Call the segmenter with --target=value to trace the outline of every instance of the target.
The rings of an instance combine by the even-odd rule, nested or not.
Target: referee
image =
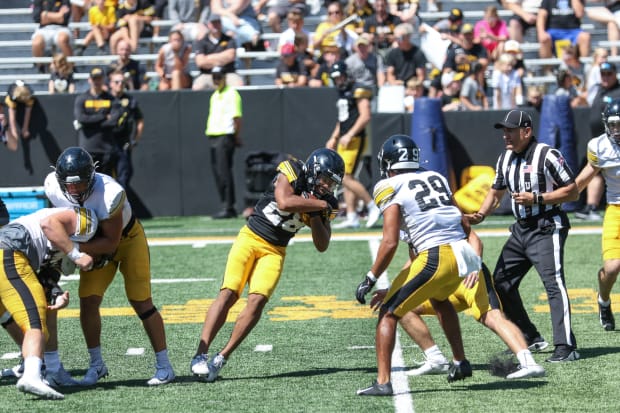
[[[542,350],[547,344],[529,318],[517,289],[525,275],[533,265],[541,278],[547,293],[552,319],[555,350],[547,362],[560,362],[577,360],[576,341],[571,328],[570,304],[566,288],[563,263],[565,242],[570,226],[567,215],[560,207],[561,203],[577,200],[578,193],[573,174],[559,151],[545,144],[538,143],[533,134],[531,117],[523,111],[513,110],[506,114],[503,120],[495,124],[495,129],[502,129],[506,150],[498,159],[495,178],[491,188],[478,212],[468,216],[473,224],[479,223],[496,208],[507,189],[510,193],[513,214],[517,220],[510,228],[511,233],[502,250],[495,268],[494,279],[496,290],[501,299],[506,316],[521,329],[530,348],[534,350]]]

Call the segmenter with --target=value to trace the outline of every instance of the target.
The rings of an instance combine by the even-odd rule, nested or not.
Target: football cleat
[[[206,378],[206,382],[214,382],[218,377],[220,371],[226,363],[226,359],[222,355],[218,353],[213,359],[209,361],[208,366],[208,374]]]
[[[191,371],[194,375],[205,376],[209,374],[209,368],[208,364],[209,358],[208,354],[204,353],[196,355],[191,361],[190,366]]]
[[[598,304],[599,312],[599,319],[601,324],[606,331],[613,331],[615,328],[615,321],[613,313],[611,309],[611,305],[605,306]]]
[[[348,216],[345,220],[337,224],[333,225],[332,226],[333,229],[340,229],[355,228],[359,228],[360,224],[359,219],[358,217],[352,218],[348,218]]]
[[[21,359],[19,364],[11,368],[3,369],[0,373],[0,377],[12,377],[21,378],[24,372],[24,368],[23,359]]]
[[[172,382],[176,377],[171,365],[163,367],[156,365],[156,370],[155,374],[151,379],[147,381],[147,385],[151,386],[155,386],[162,385]]]
[[[105,364],[99,364],[101,365],[90,366],[83,378],[79,383],[82,386],[92,386],[96,384],[100,378],[104,378],[108,376],[108,370]]]
[[[371,228],[376,224],[379,219],[381,215],[381,213],[380,209],[373,204],[372,207],[369,208],[366,225],[366,228]]]
[[[435,360],[427,359],[420,367],[406,371],[405,374],[408,376],[419,376],[426,375],[443,374],[448,372],[449,364],[445,358],[442,360]]]
[[[30,379],[32,378],[23,377],[18,380],[16,386],[19,391],[31,394],[38,396],[42,398],[53,399],[64,399],[64,395],[58,392],[46,384],[40,379],[36,380]]]
[[[393,395],[393,389],[390,381],[384,384],[380,384],[375,381],[370,387],[363,389],[357,390],[357,395],[364,396],[389,396]]]
[[[532,365],[525,365],[527,366],[520,365],[517,370],[507,375],[505,379],[522,379],[527,378],[542,377],[545,375],[545,371],[543,367],[537,364]]]
[[[567,345],[557,345],[551,357],[545,360],[548,362],[555,363],[562,362],[575,361],[579,359],[580,357],[579,353],[572,347]]]
[[[44,376],[46,381],[50,386],[55,387],[71,386],[75,386],[79,384],[70,374],[70,373],[66,371],[61,362],[59,371],[53,372],[49,370],[46,370]]]
[[[458,366],[453,363],[451,363],[449,368],[448,373],[447,379],[449,383],[459,380],[463,380],[468,377],[472,377],[472,368],[467,359],[463,359]]]
[[[549,344],[542,336],[538,336],[530,341],[528,341],[528,349],[532,352],[539,352],[547,348]]]

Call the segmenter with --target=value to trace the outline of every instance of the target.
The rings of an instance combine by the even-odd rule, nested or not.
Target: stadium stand
[[[37,25],[32,22],[31,9],[23,7],[24,2],[3,0],[0,10],[0,46],[4,52],[0,60],[0,85],[10,84],[16,79],[27,81],[37,93],[46,93],[48,75],[38,73],[34,67],[34,63],[49,63],[52,57],[38,58],[31,57],[30,37]],[[270,32],[269,25],[263,23],[263,39],[269,46],[265,52],[253,52],[238,48],[238,71],[252,87],[272,87],[278,55],[275,49],[278,34]],[[538,84],[555,85],[555,77],[543,73],[542,66],[558,66],[560,59],[539,59],[535,31],[529,29],[522,45],[526,67],[532,72],[523,81],[527,84]],[[463,10],[465,22],[473,23],[482,18],[486,5],[495,4],[496,0],[448,0],[441,3],[443,11],[431,13],[422,11],[420,17],[431,24],[447,16],[451,8],[457,7]],[[141,39],[139,50],[131,57],[144,63],[147,69],[147,75],[154,75],[153,64],[159,46],[167,41],[167,35],[172,23],[169,19],[153,22],[161,27],[159,36]],[[88,48],[84,56],[69,58],[76,66],[77,91],[85,89],[88,70],[94,65],[104,65],[114,60],[115,56],[95,56],[93,48]],[[608,48],[612,45],[607,39],[606,27],[584,18],[582,26],[592,34],[592,46]],[[320,21],[325,18],[325,11],[322,7],[318,14],[306,17],[305,22],[307,31],[313,32]],[[87,22],[70,23],[71,28],[79,28],[83,36],[89,26]],[[510,11],[499,9],[499,16],[506,20],[512,15]],[[191,67],[193,75],[197,73],[192,57]],[[620,57],[611,56],[610,61],[619,62]],[[76,45],[80,45],[83,39],[74,39]],[[583,61],[590,61],[591,57],[583,57]],[[22,7],[14,7],[20,3]]]

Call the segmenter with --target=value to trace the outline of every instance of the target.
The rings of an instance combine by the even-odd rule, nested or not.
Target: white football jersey
[[[620,146],[612,142],[606,133],[601,135],[588,141],[587,154],[588,161],[595,167],[600,168],[606,183],[606,196],[608,204],[620,204]]]
[[[400,239],[408,240],[418,253],[433,247],[461,240],[466,238],[461,222],[462,213],[452,202],[452,195],[446,179],[441,175],[435,172],[422,170],[416,172],[400,174],[379,181],[374,188],[374,197],[376,205],[383,211],[391,205],[396,204],[400,206],[402,219]]]
[[[95,180],[93,190],[91,194],[82,205],[73,202],[64,195],[57,180],[54,171],[46,177],[44,186],[46,195],[54,207],[82,206],[94,210],[99,221],[106,220],[120,208],[122,208],[123,222],[123,229],[129,222],[132,215],[132,210],[123,188],[112,178],[105,174],[95,173]]]

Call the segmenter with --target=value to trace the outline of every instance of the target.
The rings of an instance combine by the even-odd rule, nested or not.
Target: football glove
[[[361,304],[366,304],[366,300],[365,297],[368,292],[373,288],[376,282],[376,277],[369,271],[367,275],[365,276],[363,281],[358,285],[356,292],[356,297],[357,301]]]

